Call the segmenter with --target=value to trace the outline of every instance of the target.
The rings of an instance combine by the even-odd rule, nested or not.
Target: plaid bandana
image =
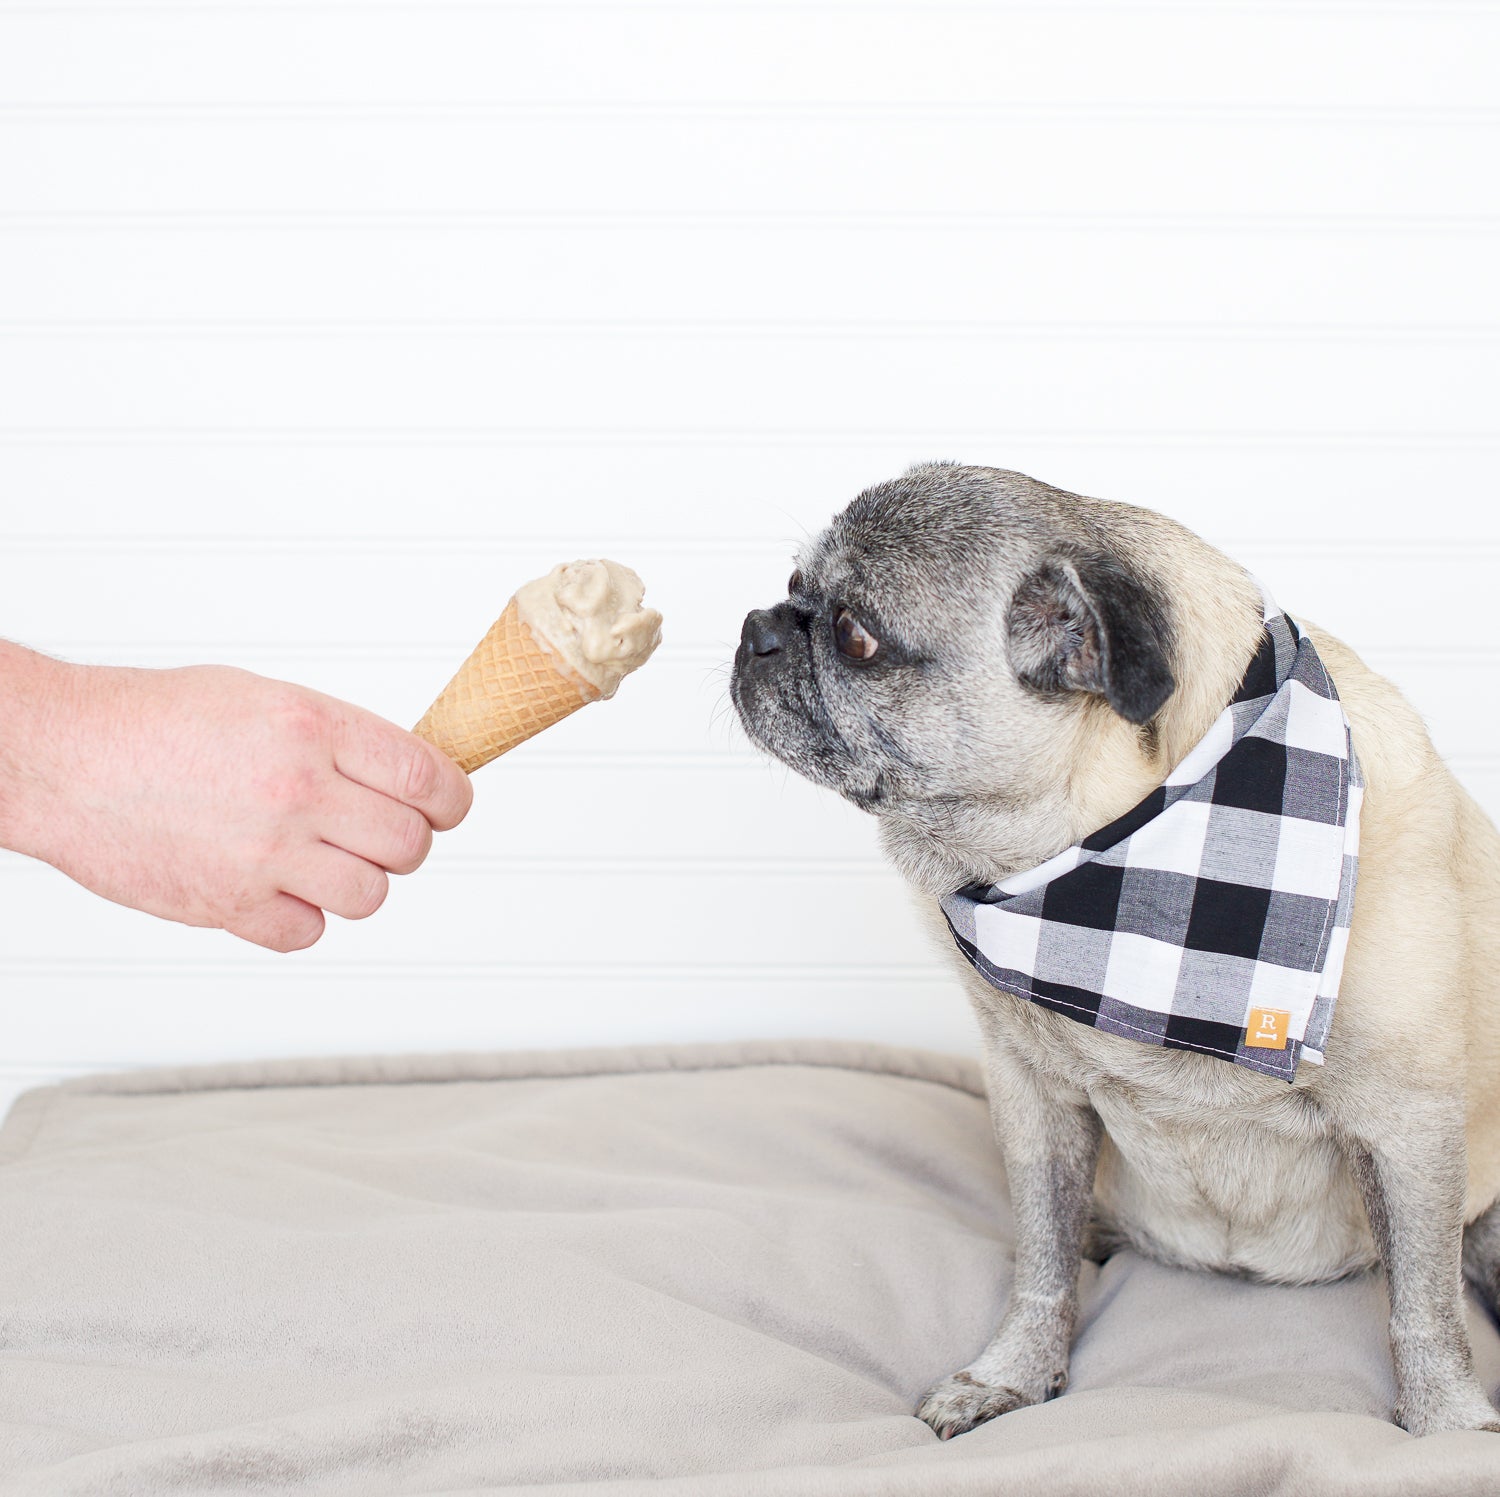
[[[1266,596],[1262,643],[1231,703],[1162,785],[1126,815],[1041,865],[991,886],[971,885],[940,901],[962,954],[991,985],[1108,1033],[1159,1046],[1199,1051],[1292,1082],[1300,1057],[1321,1065],[1343,964],[1356,880],[1362,778],[1339,697],[1313,644]]]

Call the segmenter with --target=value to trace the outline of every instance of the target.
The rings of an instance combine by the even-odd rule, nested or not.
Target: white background
[[[412,723],[520,581],[574,555],[612,554],[638,568],[667,618],[667,645],[640,678],[478,776],[474,813],[368,923],[331,925],[314,950],[283,958],[105,904],[49,869],[0,855],[0,1092],[93,1067],[279,1054],[823,1034],[970,1050],[972,1021],[858,812],[758,761],[724,716],[725,666],[745,610],[780,597],[792,547],[863,486],[932,456],[1018,468],[1064,487],[1165,509],[1250,564],[1290,610],[1340,632],[1411,694],[1464,781],[1500,810],[1500,752],[1495,741],[1500,183],[1500,7],[1489,3],[616,4],[340,3],[336,0],[0,3],[0,634],[79,660],[157,665],[218,660],[297,680]]]

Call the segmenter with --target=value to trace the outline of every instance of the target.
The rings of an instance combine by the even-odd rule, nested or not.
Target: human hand
[[[355,920],[374,914],[388,893],[388,874],[416,870],[430,850],[433,831],[457,826],[472,804],[468,778],[436,749],[368,711],[298,686],[219,666],[150,670],[74,666],[6,646],[0,657],[0,718],[0,844],[43,859],[107,899],[186,924],[217,927],[276,951],[310,947],[324,932],[324,910]]]

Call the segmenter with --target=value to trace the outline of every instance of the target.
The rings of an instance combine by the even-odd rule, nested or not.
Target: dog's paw
[[[1028,1394],[1009,1386],[985,1383],[966,1370],[962,1370],[934,1385],[924,1396],[916,1414],[942,1439],[949,1439],[1000,1415],[1021,1407],[1040,1402],[1060,1391],[1066,1380],[1065,1375],[1053,1380],[1047,1391],[1039,1395]]]
[[[1409,1400],[1404,1408],[1396,1410],[1395,1421],[1414,1435],[1419,1436],[1451,1431],[1474,1430],[1500,1433],[1500,1414],[1475,1379],[1455,1383],[1433,1396],[1420,1400]]]

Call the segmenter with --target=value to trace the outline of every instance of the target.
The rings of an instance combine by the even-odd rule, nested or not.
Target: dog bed
[[[1492,1494],[1500,1490],[1500,1436],[1472,1432],[1415,1440],[1387,1421],[1393,1393],[1379,1277],[1295,1290],[1164,1268],[1126,1251],[1085,1271],[1070,1390],[944,1443],[912,1415],[924,1387],[968,1361],[987,1341],[1004,1303],[1013,1252],[1004,1183],[975,1067],[952,1058],[854,1043],[789,1042],[534,1054],[293,1061],[84,1078],[23,1096],[0,1135],[0,1491],[23,1494],[544,1492],[612,1497],[842,1497],[989,1494]],[[1471,1304],[1476,1356],[1488,1387],[1500,1380],[1500,1336]]]

